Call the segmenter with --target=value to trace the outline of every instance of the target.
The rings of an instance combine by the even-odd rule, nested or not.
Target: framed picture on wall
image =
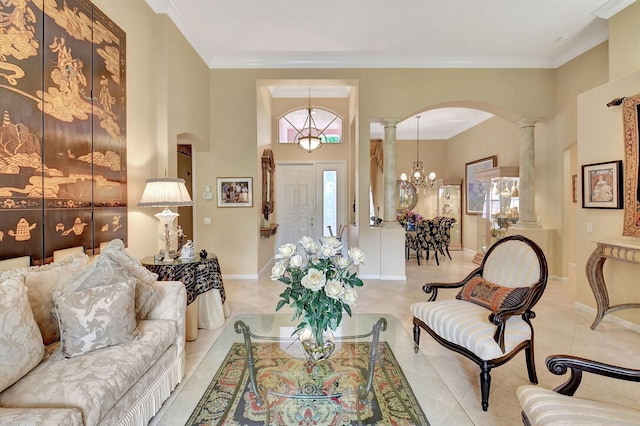
[[[483,210],[486,193],[486,183],[476,179],[475,174],[482,170],[493,168],[497,166],[497,157],[496,155],[473,161],[465,164],[465,188],[466,210],[466,215],[475,215],[482,214]]]
[[[582,167],[582,208],[597,208],[622,209],[623,194],[622,189],[622,160],[584,165]]]
[[[252,178],[244,177],[221,177],[217,179],[217,193],[218,207],[253,207],[253,195]]]

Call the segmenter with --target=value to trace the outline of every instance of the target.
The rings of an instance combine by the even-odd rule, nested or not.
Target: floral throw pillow
[[[477,304],[493,311],[516,307],[526,298],[529,287],[518,287],[514,288],[502,286],[485,281],[481,276],[473,276],[462,288],[456,296],[457,299],[468,301]]]
[[[77,291],[95,287],[113,284],[137,278],[130,270],[127,266],[114,259],[109,253],[101,253],[84,271],[76,276],[65,286],[64,291]],[[143,319],[158,301],[160,296],[157,289],[143,282],[138,279],[135,292],[135,300],[136,314],[138,319]]]
[[[138,337],[140,334],[136,327],[136,319],[134,307],[135,278],[121,283],[101,286],[73,292],[55,292],[54,301],[60,329],[60,347],[62,355],[68,358],[76,356],[102,348],[128,342]]]
[[[69,257],[60,262],[56,262],[42,266],[29,268],[24,277],[24,283],[28,290],[27,294],[34,317],[42,335],[43,343],[47,345],[51,344],[59,339],[59,335],[57,319],[52,315],[53,307],[53,292],[62,289],[73,276],[85,269],[88,262],[88,257],[84,254]]]
[[[38,327],[33,317],[27,296],[27,289],[22,283],[22,278],[11,278],[0,283],[0,392],[10,386],[40,363],[44,355],[44,347]]]
[[[144,284],[151,285],[158,279],[158,275],[150,271],[146,268],[136,259],[129,254],[126,250],[123,241],[119,239],[114,239],[102,250],[102,254],[107,255],[124,267],[128,269],[131,274]]]

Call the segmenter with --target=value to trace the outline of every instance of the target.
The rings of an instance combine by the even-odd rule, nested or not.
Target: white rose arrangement
[[[364,263],[365,253],[355,246],[349,249],[346,256],[341,256],[342,242],[334,237],[322,237],[319,244],[311,237],[302,237],[298,244],[304,254],[297,254],[298,247],[294,244],[288,243],[278,248],[277,260],[272,269],[271,279],[280,281],[288,286],[281,294],[276,308],[276,312],[287,304],[295,308],[294,319],[302,319],[294,332],[310,327],[318,345],[322,347],[323,341],[322,333],[328,329],[336,330],[342,319],[343,311],[352,316],[351,306],[355,304],[358,298],[356,287],[362,287],[363,283],[351,268]]]

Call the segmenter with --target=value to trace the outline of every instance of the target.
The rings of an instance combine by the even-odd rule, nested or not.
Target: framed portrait
[[[622,160],[584,165],[582,167],[582,208],[598,208],[621,209],[623,200],[622,187]]]
[[[497,166],[497,157],[496,155],[473,161],[465,164],[465,188],[466,210],[466,215],[475,215],[482,214],[483,210],[486,193],[486,182],[479,181],[476,177],[476,173],[482,170],[493,168]]]
[[[217,179],[217,197],[218,207],[253,207],[253,193],[252,178],[246,177],[221,177]]]

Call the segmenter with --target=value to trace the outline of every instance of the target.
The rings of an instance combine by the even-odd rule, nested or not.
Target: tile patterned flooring
[[[534,320],[536,366],[540,385],[551,389],[566,379],[549,373],[544,364],[546,357],[552,354],[570,354],[632,368],[638,368],[637,355],[640,351],[640,339],[637,332],[629,329],[606,316],[595,331],[589,328],[595,314],[575,306],[575,279],[565,280],[550,279],[543,297],[534,310],[537,314]],[[442,347],[430,338],[428,334],[422,333],[421,348],[447,384],[475,425],[521,425],[520,408],[515,392],[518,386],[528,383],[524,352],[506,364],[493,370],[488,412],[483,412],[480,405],[479,368],[469,360]],[[427,282],[446,282],[459,280],[476,267],[470,254],[465,252],[452,252],[453,260],[441,259],[438,267],[433,259],[418,266],[415,259],[407,261],[407,281],[366,280],[354,312],[365,313],[389,313],[397,316],[410,334],[413,325],[409,307],[413,302],[427,300],[420,286]],[[225,287],[231,314],[225,326],[232,322],[233,315],[251,313],[272,313],[284,284],[271,281],[267,272],[257,280],[225,280]],[[639,407],[638,384],[585,375],[577,396],[614,402]],[[197,340],[186,344],[187,361],[185,380],[194,371],[222,330],[201,330]],[[163,408],[149,424],[162,425]],[[439,297],[455,297],[455,291],[440,293]]]

